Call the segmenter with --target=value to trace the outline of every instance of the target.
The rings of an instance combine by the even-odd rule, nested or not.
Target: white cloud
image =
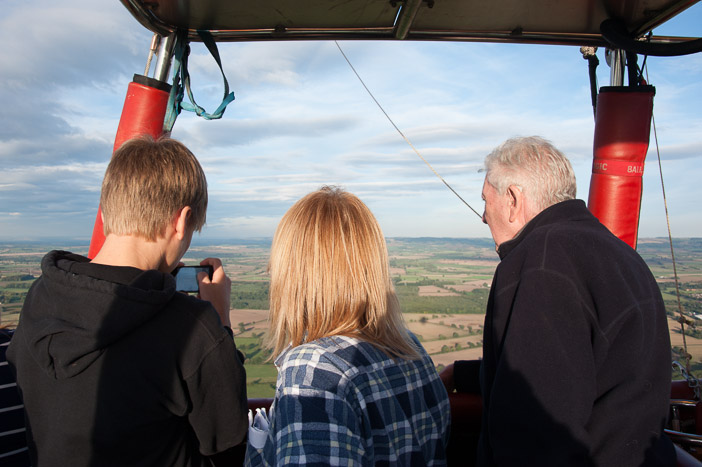
[[[225,72],[236,98],[220,121],[203,121],[183,111],[172,134],[187,144],[200,159],[208,177],[211,199],[205,236],[232,237],[271,236],[280,217],[296,199],[326,183],[338,184],[359,195],[373,210],[388,236],[490,236],[486,226],[445,187],[396,132],[357,79],[333,42],[294,42],[276,43],[220,43]],[[151,36],[119,2],[96,3],[89,0],[30,0],[9,2],[0,12],[0,41],[9,45],[0,57],[0,154],[0,202],[6,213],[0,215],[0,232],[22,238],[43,233],[90,236],[101,178],[108,161],[130,75],[143,71]],[[477,172],[485,155],[509,136],[539,134],[551,140],[572,159],[579,182],[580,197],[587,198],[592,156],[593,119],[586,65],[577,47],[462,43],[350,41],[339,43],[376,98],[425,159],[479,212],[482,175]],[[669,190],[670,211],[679,236],[700,235],[702,224],[692,201],[702,198],[702,187],[695,178],[702,145],[700,126],[702,56],[648,60],[650,76],[657,89],[654,111]],[[203,45],[194,44],[190,59],[193,88],[197,102],[210,110],[218,105],[223,93],[219,70]],[[660,234],[660,182],[655,180],[652,148],[646,170],[641,235]],[[600,50],[599,85],[606,84],[608,71]]]

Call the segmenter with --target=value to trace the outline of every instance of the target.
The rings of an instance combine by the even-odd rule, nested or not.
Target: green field
[[[247,364],[245,365],[247,376],[247,394],[249,398],[272,398],[274,394],[277,374],[276,368],[272,365],[256,364]]]
[[[392,238],[387,240],[392,278],[409,327],[421,340],[439,368],[455,359],[480,358],[481,354],[483,317],[493,273],[498,261],[492,241],[487,239]],[[245,355],[249,397],[273,397],[276,371],[269,358],[271,353],[264,346],[267,318],[269,280],[266,271],[271,240],[264,239],[223,245],[193,245],[183,260],[191,265],[208,256],[221,258],[232,281],[232,325],[238,347]],[[686,341],[696,375],[702,376],[702,239],[675,239],[676,266],[679,283],[676,291],[669,243],[662,239],[640,239],[638,249],[659,283],[670,319],[669,324],[674,355],[683,360],[682,337],[678,321],[681,307],[686,322],[685,329]],[[42,255],[50,249],[64,249],[84,254],[88,246],[50,245],[0,245],[0,297],[4,324],[15,325],[27,290],[40,271],[39,266]]]

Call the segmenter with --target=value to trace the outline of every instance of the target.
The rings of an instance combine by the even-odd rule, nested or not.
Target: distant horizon
[[[91,240],[87,237],[42,237],[30,239],[22,239],[4,238],[0,237],[0,247],[4,245],[26,245],[54,243],[68,243],[89,246]],[[251,243],[272,242],[273,236],[229,237],[214,237],[200,238],[194,235],[191,246],[233,243],[238,244],[250,242]],[[412,240],[429,240],[433,239],[442,240],[458,240],[493,241],[491,237],[478,237],[468,236],[464,237],[452,236],[428,236],[386,236],[385,239]],[[650,240],[668,240],[668,236],[648,236],[638,238],[638,242]],[[674,236],[672,240],[685,240],[702,239],[702,236]]]

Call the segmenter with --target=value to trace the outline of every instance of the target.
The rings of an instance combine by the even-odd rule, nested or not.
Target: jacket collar
[[[574,199],[564,201],[550,206],[542,211],[527,223],[513,239],[504,242],[498,247],[497,251],[501,261],[513,250],[534,230],[542,226],[552,224],[566,220],[581,220],[593,217],[587,208],[583,200]]]

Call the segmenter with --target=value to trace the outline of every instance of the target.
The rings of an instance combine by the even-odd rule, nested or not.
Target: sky
[[[445,187],[396,132],[353,74],[334,42],[224,43],[219,46],[230,87],[236,97],[221,120],[206,121],[184,111],[178,118],[171,136],[185,143],[198,156],[208,179],[210,197],[207,224],[200,235],[201,240],[271,237],[280,218],[296,200],[323,185],[338,185],[356,194],[372,209],[387,237],[490,237],[489,228]],[[152,34],[133,19],[119,1],[67,0],[4,0],[0,15],[0,184],[0,242],[65,238],[89,241],[98,206],[100,186],[111,152],[127,87],[134,73],[143,74]],[[475,210],[482,213],[481,191],[484,174],[480,172],[484,156],[506,139],[515,136],[540,135],[551,141],[571,159],[578,181],[578,197],[587,200],[592,161],[593,121],[587,65],[578,47],[469,43],[344,41],[339,44],[378,101],[422,155]],[[699,204],[702,199],[702,53],[687,57],[647,58],[648,81],[655,86],[654,117],[673,237],[701,237],[702,227]],[[668,236],[653,129],[645,171],[639,237]],[[208,110],[216,108],[222,98],[222,81],[217,67],[202,43],[193,45],[190,66],[195,99]],[[653,34],[702,37],[702,5],[697,4]],[[598,85],[609,85],[609,69],[599,48]]]

